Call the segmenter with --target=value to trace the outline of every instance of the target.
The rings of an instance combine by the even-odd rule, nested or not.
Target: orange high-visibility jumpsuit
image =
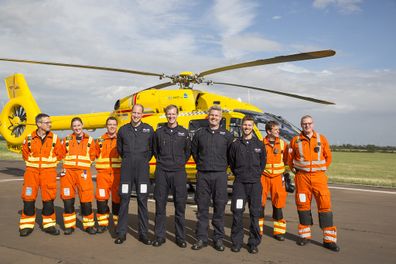
[[[39,187],[41,190],[41,195],[43,203],[42,217],[43,219],[43,229],[45,229],[56,225],[56,220],[53,202],[56,197],[56,190],[57,186],[56,181],[56,168],[58,161],[62,159],[62,149],[60,141],[56,135],[49,131],[43,141],[37,134],[35,130],[34,132],[26,137],[22,147],[22,154],[26,164],[26,170],[24,176],[24,182],[21,196],[24,203],[24,209],[22,213],[19,226],[20,230],[27,228],[34,229],[35,219],[35,201],[37,197]]]
[[[109,209],[107,203],[111,193],[112,199],[112,211],[114,224],[117,225],[118,221],[118,216],[120,201],[120,197],[118,193],[120,182],[120,177],[121,159],[117,151],[117,137],[110,138],[106,132],[96,141],[96,158],[97,156],[96,164],[97,176],[96,180],[97,184],[96,192],[97,208],[97,220],[99,226],[108,226],[109,222]]]
[[[92,209],[93,193],[93,185],[90,167],[93,160],[95,159],[96,153],[95,143],[92,137],[85,133],[79,143],[77,142],[75,134],[70,135],[65,138],[62,143],[63,149],[65,156],[63,163],[63,170],[61,174],[60,184],[61,186],[61,197],[64,202],[73,199],[72,209],[70,210],[66,208],[63,214],[65,228],[75,228],[76,224],[76,216],[74,208],[74,199],[76,190],[78,191],[83,219],[83,226],[84,230],[95,225],[94,216]]]
[[[332,157],[328,141],[324,136],[314,131],[313,135],[310,139],[302,133],[292,139],[290,143],[288,165],[296,170],[295,180],[296,190],[295,199],[299,216],[300,223],[298,229],[300,238],[311,238],[311,231],[310,226],[313,224],[311,212],[311,204],[312,196],[314,196],[318,207],[319,219],[319,224],[323,231],[324,242],[329,243],[336,242],[337,235],[336,228],[333,224],[333,217],[331,207],[331,198],[327,183],[327,176],[325,173],[332,160]]]
[[[262,174],[261,181],[263,190],[262,197],[262,204],[264,208],[266,201],[269,192],[270,192],[273,209],[273,215],[274,223],[273,235],[282,235],[286,233],[286,222],[283,217],[282,207],[283,209],[286,204],[287,193],[285,189],[285,184],[283,176],[283,172],[285,171],[285,163],[287,163],[287,146],[286,142],[279,138],[276,138],[274,145],[271,144],[268,136],[263,139],[263,144],[265,145],[267,156],[267,160],[265,169]],[[261,232],[263,232],[264,218],[260,218],[259,223]]]

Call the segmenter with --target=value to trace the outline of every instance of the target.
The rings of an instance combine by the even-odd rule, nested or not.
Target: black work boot
[[[193,243],[192,249],[195,250],[199,250],[205,247],[207,247],[208,244],[207,241],[199,240],[194,244]]]
[[[25,229],[20,229],[19,232],[21,237],[25,237],[29,235],[33,232],[33,229],[31,228],[23,228]]]
[[[284,241],[285,239],[284,235],[282,234],[278,234],[273,236],[276,240],[280,241]]]
[[[64,235],[70,235],[74,232],[74,228],[65,228],[64,231]]]
[[[340,250],[340,248],[336,243],[332,242],[325,242],[324,241],[323,246],[326,248],[331,250],[335,252],[339,252]]]
[[[44,229],[43,228],[44,232],[45,232],[49,234],[54,235],[56,236],[60,234],[59,228],[58,230],[55,226],[52,226]]]
[[[93,235],[97,233],[97,231],[95,227],[89,227],[85,229],[85,230],[88,234]]]
[[[97,229],[97,233],[103,233],[107,231],[108,229],[108,227],[106,226],[98,226]]]
[[[300,236],[296,242],[296,244],[300,246],[304,246],[310,242],[310,240],[306,238],[302,238]]]

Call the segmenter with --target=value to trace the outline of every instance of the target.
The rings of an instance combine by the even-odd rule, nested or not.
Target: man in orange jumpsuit
[[[54,206],[54,201],[56,197],[56,190],[57,186],[56,181],[56,167],[58,162],[62,157],[62,149],[59,138],[50,131],[51,127],[50,117],[47,114],[41,113],[36,116],[35,121],[38,129],[26,137],[22,147],[22,154],[26,164],[26,170],[24,176],[24,182],[22,192],[22,198],[24,204],[19,226],[20,236],[28,236],[33,230],[35,223],[35,202],[40,187],[41,191],[41,196],[43,204],[42,214],[43,222],[43,230],[48,233],[54,235],[59,235],[59,231],[56,227],[56,222]]]
[[[86,232],[90,234],[95,234],[96,232],[94,216],[92,209],[93,193],[93,185],[90,167],[92,162],[96,156],[96,152],[95,143],[89,135],[83,132],[83,123],[80,117],[74,117],[71,122],[71,126],[73,133],[65,138],[62,143],[63,149],[65,156],[63,164],[63,169],[61,173],[61,197],[64,202],[64,211],[63,215],[65,228],[64,233],[65,235],[69,235],[74,231],[76,224],[76,215],[74,206],[76,189],[78,193],[81,205],[81,213],[83,217],[83,227]]]
[[[290,143],[288,163],[290,168],[296,173],[295,178],[296,192],[295,197],[300,223],[298,227],[299,237],[297,244],[301,246],[306,245],[311,237],[311,231],[310,227],[313,223],[311,211],[311,205],[312,195],[315,198],[318,208],[320,226],[323,231],[323,246],[335,252],[341,250],[337,244],[337,235],[336,228],[333,223],[333,216],[331,208],[331,203],[330,192],[328,188],[326,171],[332,160],[332,157],[329,144],[326,138],[322,135],[314,131],[314,125],[313,118],[307,114],[301,118],[301,123],[302,131],[300,135],[294,137]]]
[[[263,140],[266,149],[267,157],[267,161],[266,166],[261,178],[262,188],[263,186],[262,203],[263,207],[265,207],[268,193],[271,193],[271,198],[273,210],[273,215],[272,217],[274,221],[273,237],[280,241],[284,241],[285,237],[284,236],[286,232],[286,222],[283,217],[282,207],[283,209],[286,204],[287,193],[285,189],[285,181],[283,175],[287,158],[287,144],[281,139],[279,137],[280,126],[278,122],[274,121],[268,121],[265,128],[267,135]],[[263,232],[264,218],[260,218],[259,223],[261,232]]]
[[[120,175],[121,159],[117,151],[117,119],[114,117],[109,117],[106,122],[107,132],[100,137],[97,141],[96,148],[96,158],[97,156],[96,164],[97,176],[96,180],[97,186],[96,190],[97,210],[97,217],[98,225],[97,232],[102,233],[107,230],[109,223],[109,213],[108,200],[112,195],[112,211],[114,224],[117,225],[118,221],[118,216],[120,205],[120,197],[118,192],[120,181]]]

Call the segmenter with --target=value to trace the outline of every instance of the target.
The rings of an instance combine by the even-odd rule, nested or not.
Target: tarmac
[[[114,244],[114,227],[110,225],[110,230],[104,234],[89,235],[82,230],[81,222],[78,221],[76,232],[69,236],[65,236],[62,231],[59,236],[52,236],[45,233],[40,229],[42,204],[39,197],[36,203],[37,211],[36,225],[32,234],[27,237],[19,237],[18,226],[22,206],[21,191],[23,181],[24,165],[23,161],[0,161],[0,264],[17,263],[67,264],[72,263],[173,263],[227,264],[232,263],[396,263],[396,230],[395,226],[396,212],[396,190],[392,189],[339,185],[331,185],[333,213],[338,233],[338,241],[341,251],[336,253],[322,247],[322,232],[319,228],[315,201],[313,205],[314,225],[312,229],[313,238],[310,244],[303,247],[296,245],[298,218],[294,201],[294,195],[289,194],[284,215],[287,222],[286,241],[280,242],[272,238],[273,225],[271,220],[272,208],[268,199],[265,214],[265,232],[257,254],[249,254],[245,246],[238,254],[231,251],[230,231],[232,220],[229,204],[226,209],[225,224],[226,237],[224,243],[227,249],[223,252],[218,252],[211,245],[198,251],[191,250],[191,245],[195,242],[196,208],[191,198],[186,210],[186,227],[188,247],[182,250],[174,242],[174,213],[173,204],[170,198],[167,207],[167,243],[157,248],[140,243],[137,239],[137,206],[136,199],[132,197],[129,214],[129,233],[125,242],[121,245]],[[62,212],[63,202],[58,198],[55,200],[58,226],[63,230]],[[150,235],[153,240],[155,201],[149,200]],[[245,210],[245,241],[247,241],[249,217],[248,210]],[[80,220],[78,202],[76,202],[78,216]]]

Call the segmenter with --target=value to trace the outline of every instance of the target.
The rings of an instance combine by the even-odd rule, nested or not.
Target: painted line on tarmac
[[[355,191],[368,192],[375,193],[392,194],[396,194],[396,191],[387,191],[375,190],[365,189],[355,188],[343,187],[329,186],[330,189],[335,189],[346,190]]]
[[[23,181],[23,177],[22,179],[6,179],[0,180],[0,183],[4,182],[19,181]]]

